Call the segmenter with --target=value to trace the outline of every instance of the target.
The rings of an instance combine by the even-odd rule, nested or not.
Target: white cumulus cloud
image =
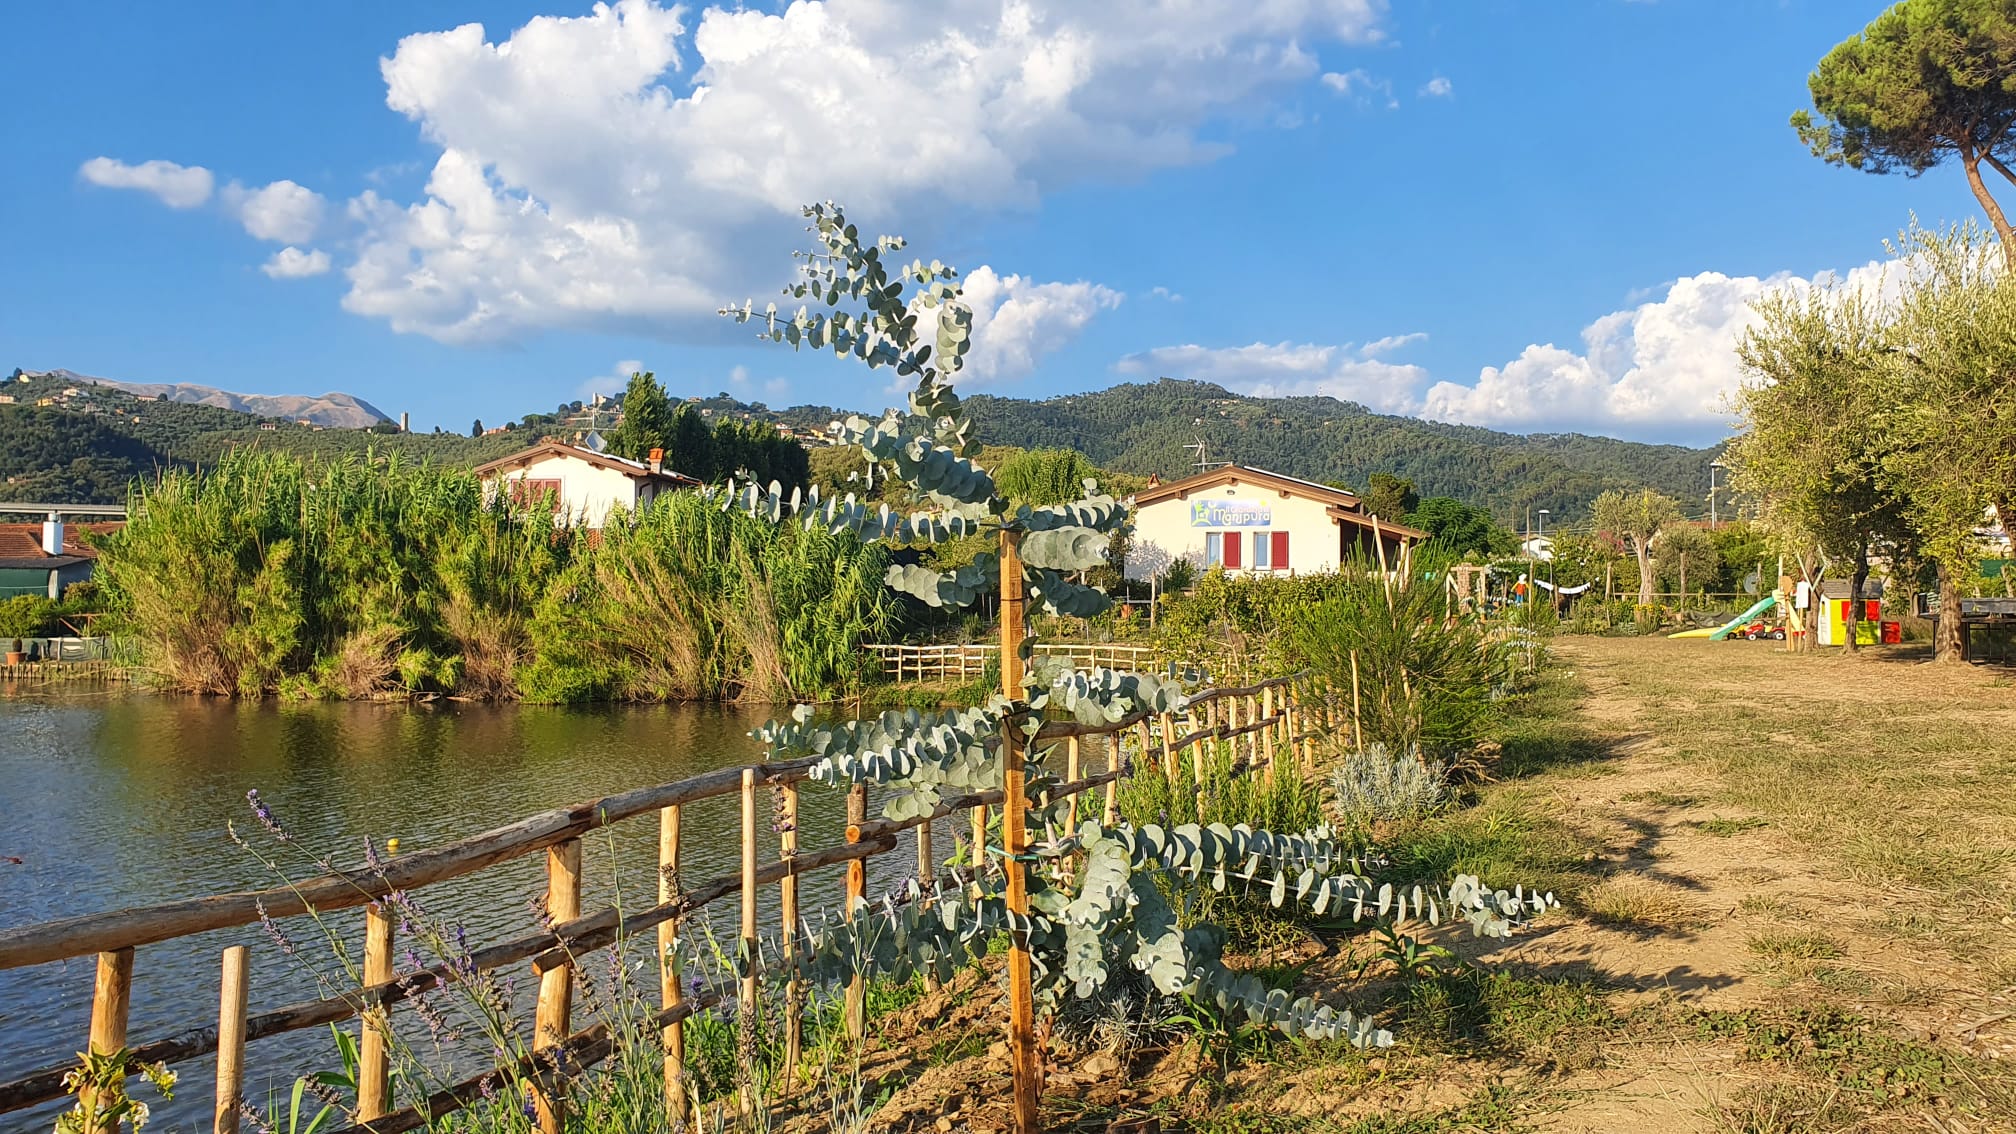
[[[1418,366],[1380,361],[1347,345],[1256,343],[1242,347],[1212,348],[1194,344],[1161,347],[1127,356],[1116,365],[1122,373],[1183,378],[1211,382],[1238,393],[1264,397],[1325,396],[1355,402],[1381,412],[1408,413],[1418,408],[1415,391],[1428,379],[1428,371]]]
[[[170,207],[180,209],[196,207],[210,199],[214,186],[214,178],[210,170],[200,166],[185,166],[165,160],[151,160],[133,166],[109,157],[99,156],[84,162],[78,171],[84,180],[103,187],[140,190],[151,194]]]
[[[277,242],[296,243],[311,240],[320,226],[325,210],[325,200],[321,195],[290,180],[283,179],[257,189],[251,189],[234,182],[227,186],[220,196],[248,233],[258,239]]]
[[[985,264],[965,275],[963,298],[973,311],[972,345],[960,373],[969,384],[1013,380],[1030,374],[1042,357],[1070,343],[1099,312],[1117,307],[1125,297],[1119,292],[1089,281],[1040,283],[1018,275],[1001,275]]]
[[[843,202],[866,229],[902,229],[921,242],[976,213],[1030,208],[1056,187],[1212,160],[1226,151],[1198,129],[1229,114],[1255,121],[1274,97],[1318,75],[1315,46],[1377,42],[1386,0],[1196,0],[1174,7],[1152,0],[946,0],[924,20],[903,0],[801,0],[777,12],[669,7],[652,0],[617,0],[576,18],[539,17],[497,36],[479,24],[408,36],[382,64],[389,108],[411,119],[439,153],[420,197],[401,201],[370,190],[347,204],[347,221],[358,233],[345,308],[447,342],[508,338],[548,328],[608,327],[672,337],[711,321],[716,306],[782,283],[786,251],[801,242],[799,206],[824,198]]]
[[[1453,97],[1453,85],[1447,77],[1437,76],[1432,78],[1420,88],[1419,93],[1422,97],[1443,98]]]
[[[1531,344],[1505,366],[1485,367],[1472,385],[1441,381],[1425,391],[1423,415],[1432,419],[1522,431],[1577,430],[1662,439],[1713,440],[1729,424],[1731,399],[1743,379],[1735,353],[1736,343],[1755,318],[1751,303],[1773,289],[1810,287],[1814,280],[1783,273],[1766,278],[1705,272],[1672,282],[1662,297],[1602,316],[1584,328],[1580,353],[1551,344]],[[1877,261],[1850,271],[1845,278],[1849,286],[1880,286],[1886,266]]]
[[[277,252],[260,268],[262,272],[275,279],[295,279],[321,275],[330,271],[331,261],[327,252],[316,249],[303,250],[290,244]]]

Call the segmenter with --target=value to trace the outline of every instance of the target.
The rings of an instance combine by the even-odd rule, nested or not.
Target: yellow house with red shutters
[[[1126,577],[1144,581],[1161,574],[1173,562],[1182,558],[1202,569],[1217,566],[1241,575],[1302,574],[1334,570],[1357,552],[1376,562],[1382,548],[1388,560],[1397,563],[1402,548],[1427,538],[1425,532],[1366,513],[1361,499],[1348,491],[1256,468],[1230,465],[1167,483],[1153,483],[1133,496],[1134,536],[1126,564]]]

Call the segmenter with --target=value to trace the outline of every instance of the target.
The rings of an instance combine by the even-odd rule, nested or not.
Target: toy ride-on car
[[[1745,639],[1753,641],[1762,639],[1783,640],[1787,637],[1785,629],[1782,625],[1770,625],[1760,620],[1743,626],[1737,633]]]

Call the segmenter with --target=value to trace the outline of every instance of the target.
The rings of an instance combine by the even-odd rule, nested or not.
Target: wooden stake
[[[1275,780],[1276,774],[1277,736],[1279,728],[1278,722],[1271,720],[1274,716],[1274,686],[1268,686],[1263,692],[1262,699],[1261,720],[1270,722],[1257,736],[1264,750],[1267,783],[1272,784]]]
[[[571,963],[552,968],[542,975],[536,1008],[533,1047],[535,1052],[561,1044],[569,1033],[573,967]],[[548,885],[546,913],[554,925],[580,917],[581,842],[575,837],[548,849]],[[564,1127],[564,1093],[540,1091],[535,1096],[540,1134],[562,1134]]]
[[[866,987],[864,978],[858,974],[847,984],[844,1001],[845,1024],[850,1039],[859,1042],[865,1034]],[[860,825],[866,821],[867,811],[866,784],[857,784],[850,788],[847,800],[847,842],[852,845],[860,841]],[[857,858],[847,864],[843,916],[850,924],[854,918],[854,906],[865,894],[865,862]]]
[[[359,1121],[367,1122],[382,1117],[390,1111],[389,1013],[384,1007],[366,1009],[361,1015],[357,1092]],[[366,988],[392,981],[393,977],[394,918],[381,900],[366,906],[365,935],[362,980]]]
[[[803,986],[792,963],[799,952],[798,880],[795,869],[795,860],[799,842],[798,831],[799,792],[796,783],[782,785],[779,840],[781,858],[794,866],[780,881],[780,920],[785,967],[788,974],[785,995],[785,1048],[783,1079],[786,1091],[795,1089],[797,1069],[802,1053]],[[920,847],[928,847],[928,825],[920,830]]]
[[[1080,738],[1074,735],[1066,739],[1066,783],[1074,783],[1081,778],[1081,761]],[[1078,825],[1079,797],[1073,794],[1068,803],[1069,825],[1074,832]]]
[[[218,1032],[217,1070],[213,1134],[237,1134],[239,1127],[239,1104],[242,1097],[246,1017],[248,994],[249,950],[245,945],[230,946],[223,951]]]
[[[922,907],[928,908],[937,873],[933,845],[933,831],[931,822],[927,821],[916,829],[916,841],[919,895],[918,901]],[[927,992],[937,992],[942,988],[942,982],[935,967],[930,967],[924,972]]]
[[[1159,715],[1159,722],[1162,734],[1163,760],[1167,777],[1173,783],[1180,773],[1180,762],[1179,751],[1174,743],[1177,734],[1173,715],[1165,712]]]
[[[1116,825],[1118,814],[1117,800],[1118,778],[1109,779],[1105,787],[1102,820],[1102,825],[1109,829]],[[1119,767],[1120,755],[1119,745],[1110,736],[1105,739],[1105,745],[1108,756],[1107,771],[1112,773]]]
[[[741,933],[740,951],[744,967],[738,999],[738,1047],[739,1109],[746,1128],[750,1122],[756,1106],[755,1062],[760,991],[758,944],[758,921],[756,768],[746,766],[742,772],[741,809],[741,889],[740,893]]]
[[[684,1023],[682,1019],[666,1026],[662,1034],[664,1046],[664,1087],[668,1129],[677,1129],[688,1120],[684,1087],[685,1065]],[[658,894],[661,905],[676,898],[680,859],[681,811],[678,804],[662,808],[659,848],[660,860]],[[677,918],[659,924],[658,945],[661,982],[661,1007],[669,1009],[683,1003],[683,993],[676,941],[680,923]]]
[[[1362,730],[1359,668],[1357,650],[1352,650],[1351,655],[1352,693],[1352,721],[1356,749],[1361,752],[1364,750],[1364,740]]]
[[[134,951],[131,947],[98,953],[88,1047],[91,1053],[110,1054],[125,1047],[129,1014]],[[85,1112],[96,1116],[97,1106],[95,1092],[87,1089],[79,1096]],[[94,1134],[116,1134],[118,1123],[93,1123]]]
[[[1013,1083],[1013,1129],[1016,1134],[1039,1134],[1040,1083],[1034,1030],[1033,973],[1026,932],[1012,928],[1008,960],[1009,1044]],[[1026,922],[1028,917],[1027,864],[1022,860],[1026,841],[1023,755],[1018,731],[1003,729],[1003,810],[1002,827],[1007,910],[1011,917]],[[1019,549],[1019,533],[1003,530],[1000,536],[1000,557],[1003,695],[1018,703],[1023,699],[1021,645],[1025,630],[1025,592]]]

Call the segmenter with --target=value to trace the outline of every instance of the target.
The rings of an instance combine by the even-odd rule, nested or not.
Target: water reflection
[[[520,706],[234,703],[116,692],[0,702],[0,927],[276,883],[258,856],[232,842],[231,828],[296,878],[314,873],[317,854],[347,866],[361,861],[364,838],[398,837],[402,853],[434,846],[552,807],[757,759],[761,749],[745,735],[771,711],[727,706],[552,708]],[[219,953],[231,943],[253,947],[252,1013],[315,996],[314,984],[254,926],[139,948],[129,1036],[138,1043],[215,1020]],[[81,959],[0,973],[0,1033],[8,1037],[0,1078],[60,1061],[84,1044],[94,962]],[[422,892],[430,913],[463,925],[478,946],[529,931],[543,883],[542,860],[533,856]],[[656,901],[656,822],[648,815],[586,839],[584,910]],[[739,809],[730,797],[691,806],[685,816],[687,886],[736,868]],[[246,1093],[254,1100],[335,1059],[327,1036],[313,1030],[253,1045]],[[163,1130],[208,1127],[212,1068],[205,1060],[183,1065],[183,1087],[174,1106],[156,1111]],[[845,801],[838,791],[807,785],[801,808],[801,847],[815,849],[840,841]],[[802,886],[807,908],[836,904],[841,886],[838,868],[809,876]],[[261,831],[244,799],[255,787],[293,838],[283,846]],[[914,845],[875,861],[870,883],[880,888],[915,868]],[[0,1115],[0,1134],[49,1129],[52,1109]],[[361,944],[361,912],[331,913],[329,928]],[[286,929],[304,944],[320,940],[311,920],[297,917]],[[732,900],[716,914],[724,928],[735,924]],[[764,831],[764,854],[775,854],[776,836]],[[950,826],[939,834],[945,853],[952,847]]]

